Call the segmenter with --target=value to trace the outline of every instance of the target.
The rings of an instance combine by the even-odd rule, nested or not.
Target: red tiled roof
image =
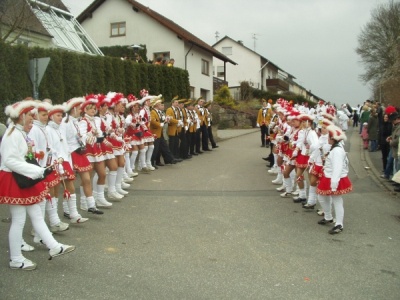
[[[183,28],[169,19],[156,12],[149,8],[133,0],[125,0],[131,4],[133,8],[146,14],[170,30],[176,33],[178,37],[185,41],[194,45],[210,53],[215,57],[225,62],[229,62],[235,65],[238,65],[236,63],[212,47]],[[78,22],[82,23],[85,20],[90,17],[95,10],[102,4],[107,0],[94,0],[77,18]]]

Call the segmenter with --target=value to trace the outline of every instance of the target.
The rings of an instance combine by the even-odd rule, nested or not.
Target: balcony
[[[280,91],[289,91],[289,83],[281,79],[277,78],[273,79],[267,79],[266,81],[266,85],[268,89],[269,90],[277,92]]]

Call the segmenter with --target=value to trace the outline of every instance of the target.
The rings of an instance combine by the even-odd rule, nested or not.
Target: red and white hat
[[[343,131],[337,126],[333,125],[329,125],[327,128],[328,132],[329,132],[329,136],[333,139],[337,141],[346,141],[347,138]]]
[[[6,107],[5,110],[5,114],[12,119],[18,118],[20,116],[29,112],[37,107],[37,103],[35,101],[29,100],[23,100],[25,101],[20,101]]]
[[[87,105],[92,104],[97,106],[98,102],[97,95],[92,94],[88,94],[90,95],[85,96],[85,100],[81,105],[82,112],[84,110]]]
[[[79,106],[84,102],[85,102],[85,99],[82,97],[77,97],[69,100],[65,103],[65,112],[67,112],[71,111],[74,107]]]
[[[49,111],[49,118],[56,113],[63,113],[61,114],[65,113],[65,105],[60,104],[52,106],[50,110]]]
[[[325,118],[321,119],[318,123],[319,127],[323,127],[321,126],[327,127],[333,125],[334,125],[334,123],[328,119]]]
[[[302,113],[304,114],[300,114],[299,117],[299,119],[302,121],[313,121],[315,117],[313,115]]]
[[[37,104],[37,110],[38,112],[42,111],[49,112],[51,110],[52,106],[50,103],[41,101],[38,101]]]
[[[328,120],[333,121],[335,117],[331,114],[326,112],[324,113],[322,113],[321,116],[326,119],[330,119]]]

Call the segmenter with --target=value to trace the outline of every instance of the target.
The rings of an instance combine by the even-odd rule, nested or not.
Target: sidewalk
[[[229,129],[217,130],[216,133],[216,137],[217,141],[228,139],[241,136],[244,135],[249,134],[260,131],[260,129],[258,128],[252,128],[250,129]]]

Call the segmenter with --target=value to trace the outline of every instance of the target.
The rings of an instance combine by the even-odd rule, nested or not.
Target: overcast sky
[[[313,93],[327,101],[331,101],[337,104],[345,103],[358,104],[371,97],[370,87],[359,80],[359,75],[365,71],[355,50],[358,45],[357,38],[364,26],[370,21],[372,10],[380,4],[387,3],[387,0],[233,0],[139,0],[139,2],[170,19],[212,46],[216,41],[216,31],[220,38],[228,36],[235,40],[242,40],[245,46],[254,50],[271,61],[282,69],[295,76],[298,83]],[[93,0],[62,0],[73,14],[79,14]],[[110,1],[124,1],[122,0],[106,0]]]

